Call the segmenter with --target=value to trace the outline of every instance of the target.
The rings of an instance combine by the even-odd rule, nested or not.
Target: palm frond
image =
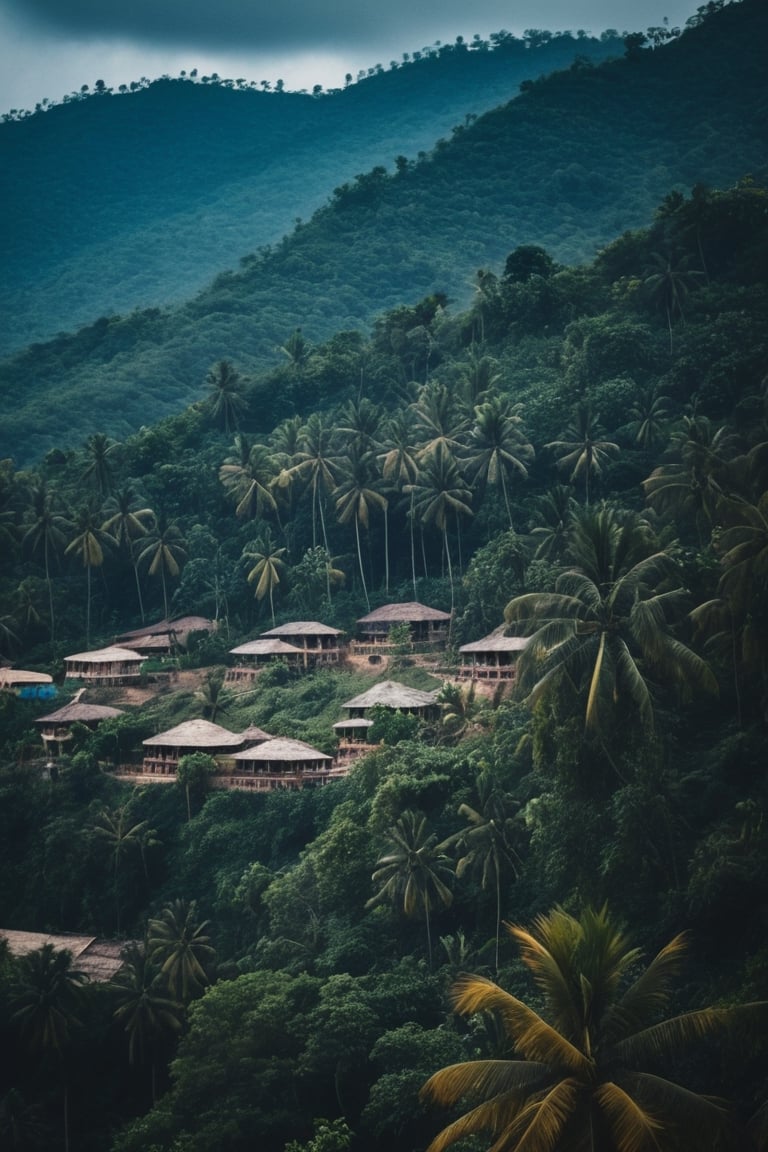
[[[528,1060],[550,1064],[585,1076],[589,1076],[592,1066],[591,1061],[565,1037],[547,1023],[534,1011],[491,981],[478,976],[459,979],[453,990],[452,995],[455,1011],[468,1016],[480,1011],[497,1012],[501,1018],[506,1031],[513,1041],[515,1050]]]
[[[634,982],[610,1008],[604,1021],[603,1031],[608,1042],[622,1039],[647,1026],[648,1018],[658,1015],[666,1006],[669,1000],[669,990],[671,982],[679,973],[687,945],[686,934],[680,933],[662,949]]]
[[[447,1066],[431,1076],[420,1090],[420,1097],[444,1105],[453,1105],[465,1096],[477,1095],[488,1098],[521,1088],[542,1087],[551,1075],[550,1066],[539,1062],[516,1060],[476,1060]]]
[[[645,1152],[659,1148],[656,1133],[663,1127],[651,1114],[614,1082],[607,1082],[599,1086],[595,1093],[595,1098],[607,1121],[616,1152]]]

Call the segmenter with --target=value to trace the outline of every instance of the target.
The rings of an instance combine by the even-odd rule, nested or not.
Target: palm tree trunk
[[[359,522],[356,514],[355,517],[355,529],[358,557],[362,586],[368,610],[370,613],[370,605],[364,573],[359,532]]]
[[[91,567],[86,560],[87,580],[87,606],[86,629],[86,647],[90,649],[90,635],[91,613]]]
[[[52,656],[55,660],[55,625],[53,599],[52,584],[49,570],[48,541],[46,536],[44,542],[44,553],[46,580],[49,597],[49,607],[51,626],[51,640]]]
[[[388,529],[388,507],[384,507],[384,514],[385,540],[385,592],[389,594],[389,552]]]
[[[418,601],[417,592],[415,558],[414,516],[414,494],[412,490],[411,495],[409,519],[412,569],[412,577],[414,601]]]
[[[145,622],[145,616],[138,569],[138,565],[134,560],[133,565],[135,576],[138,600],[142,624]]]

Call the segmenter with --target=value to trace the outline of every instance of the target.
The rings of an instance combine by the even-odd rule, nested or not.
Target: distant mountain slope
[[[398,153],[413,158],[468,115],[481,113],[516,96],[521,81],[567,66],[578,56],[595,60],[624,52],[621,40],[566,36],[521,39],[497,35],[495,49],[449,45],[402,67],[380,72],[340,91],[316,96],[166,79],[129,94],[92,94],[18,121],[0,125],[0,242],[4,273],[0,289],[0,349],[6,351],[93,320],[96,316],[185,299],[245,254],[278,239],[323,203],[335,185],[379,163],[392,166]]]
[[[674,186],[727,185],[765,166],[768,84],[763,48],[768,30],[768,11],[761,0],[744,0],[719,11],[668,46],[594,68],[579,67],[538,82],[519,99],[484,116],[437,147],[427,161],[405,166],[393,178],[375,170],[336,192],[331,203],[273,249],[247,260],[239,273],[228,273],[182,307],[102,321],[78,333],[31,349],[0,366],[1,424],[0,453],[25,461],[100,428],[120,437],[201,396],[206,368],[225,356],[247,369],[275,361],[275,349],[298,324],[310,340],[367,323],[379,312],[438,289],[466,300],[479,267],[498,263],[519,243],[540,243],[561,261],[578,260],[625,229],[639,225]]]

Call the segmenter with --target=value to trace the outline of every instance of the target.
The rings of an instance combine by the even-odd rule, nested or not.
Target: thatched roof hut
[[[408,687],[395,681],[381,681],[368,690],[342,705],[350,711],[350,718],[362,717],[369,710],[375,706],[380,706],[394,710],[406,712],[425,717],[432,715],[436,708],[436,697],[439,689],[432,691],[424,691]]]
[[[9,667],[0,667],[0,691],[11,692],[22,698],[49,699],[55,697],[57,691],[51,676],[45,673],[16,669]]]
[[[359,643],[364,644],[386,643],[393,626],[405,623],[409,626],[411,641],[415,643],[439,644],[445,642],[452,614],[415,602],[384,605],[357,620]]]
[[[228,758],[233,767],[233,781],[236,787],[248,787],[259,790],[293,789],[324,784],[345,774],[344,770],[334,767],[332,757],[297,739],[274,737],[264,742],[236,753]]]
[[[65,657],[66,677],[76,679],[82,679],[103,684],[123,684],[139,679],[144,658],[138,651],[117,646],[110,646],[102,649],[81,653]]]
[[[201,752],[211,755],[229,754],[243,747],[244,739],[242,734],[236,734],[212,722],[202,719],[194,719],[180,724],[171,729],[143,740],[145,752],[142,768],[142,774],[166,776],[175,775],[179,760],[186,755]]]
[[[529,644],[529,637],[507,636],[500,629],[479,640],[462,646],[459,650],[462,657],[462,663],[458,671],[458,677],[465,679],[514,680],[516,673],[516,663],[520,654]]]
[[[124,633],[116,638],[118,643],[126,644],[143,653],[168,653],[179,647],[185,648],[191,633],[198,632],[214,633],[217,629],[217,622],[201,616],[189,615],[172,620],[167,619]]]
[[[301,650],[305,667],[315,666],[319,664],[338,662],[339,657],[341,630],[315,621],[297,621],[281,625],[262,633],[262,638],[277,638],[294,645]]]
[[[72,726],[77,722],[93,730],[104,720],[123,715],[124,711],[116,708],[73,701],[52,713],[35,719],[35,723],[40,729],[40,733],[44,742],[60,744],[72,738]]]
[[[72,955],[74,969],[83,973],[93,982],[105,982],[111,980],[123,964],[121,954],[127,942],[100,940],[94,937],[71,934],[51,934],[0,929],[0,939],[5,939],[12,957],[20,957],[41,949],[45,944],[50,944],[58,951],[69,951]]]

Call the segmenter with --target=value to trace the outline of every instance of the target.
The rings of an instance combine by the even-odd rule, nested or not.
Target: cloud
[[[598,33],[606,27],[635,28],[659,22],[665,12],[673,22],[694,9],[690,0],[647,0],[640,6],[636,0],[556,0],[478,0],[470,7],[465,0],[377,0],[376,4],[362,0],[4,0],[7,8],[21,18],[73,38],[115,38],[206,48],[247,48],[260,51],[304,50],[311,46],[335,50],[347,45],[404,42],[413,48],[436,37],[479,32],[483,35],[505,28],[517,32],[528,26],[558,29],[582,27]]]

